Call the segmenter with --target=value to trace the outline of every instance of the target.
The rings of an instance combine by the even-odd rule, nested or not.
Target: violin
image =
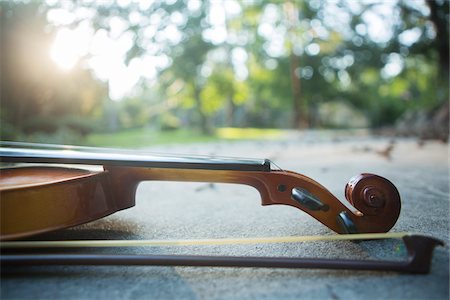
[[[399,192],[389,180],[380,176],[366,173],[355,176],[345,186],[345,196],[350,204],[344,204],[321,184],[302,174],[278,169],[269,159],[244,159],[191,156],[177,156],[146,154],[97,148],[2,142],[0,150],[0,162],[7,164],[14,163],[18,165],[7,166],[0,169],[0,207],[1,217],[0,240],[12,240],[70,227],[93,221],[134,206],[137,186],[141,181],[173,181],[231,183],[252,186],[260,193],[262,205],[287,205],[298,209],[308,214],[335,232],[341,234],[366,233],[380,233],[389,231],[394,225],[399,217],[401,205]],[[90,170],[72,165],[90,165],[101,166],[102,170]]]

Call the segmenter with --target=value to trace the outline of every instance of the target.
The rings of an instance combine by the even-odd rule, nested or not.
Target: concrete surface
[[[284,169],[291,170],[310,176],[325,186],[340,199],[344,199],[344,187],[349,178],[361,172],[372,172],[390,179],[398,188],[402,197],[402,213],[392,232],[411,231],[433,236],[445,241],[446,246],[435,249],[431,272],[427,275],[413,275],[388,272],[319,270],[303,269],[295,270],[243,268],[147,267],[99,267],[71,266],[3,268],[1,280],[1,299],[251,299],[449,299],[449,188],[448,145],[438,142],[419,142],[414,139],[396,139],[371,137],[364,134],[339,134],[327,132],[309,132],[304,133],[290,133],[278,140],[245,142],[226,142],[190,145],[157,147],[150,149],[159,152],[223,155],[241,157],[270,158]],[[253,188],[237,185],[194,183],[145,182],[139,186],[137,206],[92,223],[41,237],[47,239],[62,238],[167,239],[285,236],[306,235],[333,235],[331,231],[301,211],[287,206],[261,207],[259,195]],[[347,241],[286,244],[223,246],[201,246],[90,250],[105,253],[162,253],[287,256],[392,259],[401,259],[403,252],[398,241],[375,241],[356,243]]]

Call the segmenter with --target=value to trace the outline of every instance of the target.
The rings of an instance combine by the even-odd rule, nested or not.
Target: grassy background
[[[158,131],[146,128],[127,130],[114,133],[91,134],[86,137],[84,144],[90,146],[118,147],[129,148],[141,147],[164,144],[177,144],[205,142],[211,142],[221,140],[244,140],[267,139],[271,139],[279,137],[283,134],[283,130],[273,129],[241,128],[218,128],[213,135],[204,135],[199,132],[192,130],[184,129],[169,131]]]

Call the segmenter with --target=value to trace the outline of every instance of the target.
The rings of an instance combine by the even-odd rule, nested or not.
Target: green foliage
[[[152,127],[172,132],[184,127],[197,128],[205,134],[214,134],[214,127],[229,126],[271,127],[334,126],[322,112],[353,111],[355,115],[367,120],[372,127],[391,125],[405,113],[421,110],[432,111],[448,101],[448,33],[449,1],[410,2],[405,0],[360,2],[348,5],[348,0],[334,1],[236,1],[234,11],[228,11],[223,2],[202,1],[196,10],[186,1],[156,1],[146,4],[133,1],[126,6],[121,3],[56,1],[53,5],[46,2],[0,2],[1,30],[0,54],[2,79],[0,85],[2,99],[0,116],[2,137],[10,139],[65,139],[77,140],[87,135],[92,139],[91,131],[112,131]],[[101,82],[91,74],[89,56],[82,58],[74,69],[65,73],[55,67],[49,57],[49,47],[59,27],[47,23],[47,13],[53,9],[71,10],[75,17],[67,27],[75,28],[85,21],[92,25],[93,31],[105,30],[112,36],[131,35],[132,42],[122,61],[128,66],[135,58],[165,56],[170,63],[158,69],[156,83],[141,78],[133,95],[114,103],[108,97],[108,83]],[[392,24],[379,30],[387,32],[384,38],[373,34],[372,27]],[[113,20],[124,23],[121,33],[114,32]],[[93,12],[91,16],[76,13],[79,9]],[[140,135],[123,134],[132,140]],[[380,18],[377,24],[370,23],[371,18]],[[217,17],[218,11],[225,12],[221,18]]]
[[[168,131],[172,131],[180,129],[181,125],[179,118],[169,113],[165,113],[160,116],[160,129],[164,132]]]
[[[28,135],[24,134],[20,134],[18,138],[14,138],[21,141],[39,143],[44,141],[51,144],[60,144],[77,145],[83,143],[85,137],[78,132],[66,127],[59,127],[55,132],[47,133],[42,131],[33,133]]]
[[[70,130],[77,134],[77,135],[84,136],[90,133],[96,129],[95,121],[93,121],[74,115],[66,115],[68,116],[56,117],[51,118],[39,116],[29,119],[23,123],[22,127],[25,134],[32,134],[38,132],[49,134],[56,132],[60,129],[65,129]]]
[[[118,103],[118,117],[121,128],[125,129],[142,127],[148,125],[151,120],[151,105],[145,101],[141,98],[129,98],[131,99],[126,99]]]

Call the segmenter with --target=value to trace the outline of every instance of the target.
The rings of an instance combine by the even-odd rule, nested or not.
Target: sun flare
[[[50,52],[50,56],[51,58],[59,68],[65,71],[70,71],[76,65],[82,55],[83,56],[86,52],[86,36],[82,32],[68,29],[66,28],[61,28],[57,33],[54,41],[51,47]]]

